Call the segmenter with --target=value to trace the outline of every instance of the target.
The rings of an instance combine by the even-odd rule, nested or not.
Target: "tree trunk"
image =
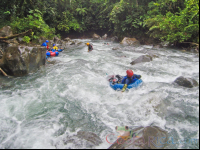
[[[13,35],[6,37],[0,37],[0,41],[1,43],[2,41],[1,40],[7,40],[12,39],[16,37],[23,36],[31,34],[32,30],[33,29],[29,29],[28,31],[21,33]],[[5,42],[6,41],[4,41],[4,42]]]

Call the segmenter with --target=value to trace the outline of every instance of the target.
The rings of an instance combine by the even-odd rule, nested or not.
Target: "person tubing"
[[[88,47],[88,52],[92,51],[93,50],[93,46],[89,43],[86,43],[86,44]]]
[[[127,70],[126,72],[127,76],[122,80],[122,84],[124,84],[122,91],[123,93],[125,91],[129,84],[134,83],[137,79],[141,79],[141,75],[138,75],[134,74],[132,70]]]
[[[58,51],[58,46],[57,48],[56,44],[53,44],[53,48],[51,48],[55,50]]]
[[[131,78],[134,74],[132,70],[127,70],[126,72],[128,77]]]

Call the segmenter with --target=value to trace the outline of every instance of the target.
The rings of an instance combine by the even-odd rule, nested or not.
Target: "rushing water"
[[[103,41],[80,40],[83,42],[92,42],[94,46],[94,50],[88,54],[86,45],[67,49],[58,56],[49,60],[57,62],[54,64],[48,64],[37,72],[24,77],[12,78],[3,78],[4,84],[7,88],[0,88],[0,148],[74,148],[73,145],[55,145],[64,139],[68,136],[75,134],[80,130],[94,132],[102,139],[103,144],[95,148],[107,148],[111,145],[106,142],[106,136],[115,131],[115,126],[143,126],[156,125],[169,132],[169,135],[178,140],[187,139],[199,139],[199,87],[190,89],[178,86],[173,84],[174,80],[181,75],[193,78],[199,82],[199,58],[196,54],[188,53],[170,49],[154,49],[150,46],[132,47],[122,47],[122,49],[114,51],[111,47],[120,47],[120,44],[114,43],[110,43],[110,45],[103,45]],[[125,93],[117,92],[111,89],[106,79],[107,75],[118,74],[125,75],[127,69],[131,69],[137,74],[141,74],[144,83],[140,88],[131,90]],[[157,54],[159,57],[154,59],[152,62],[130,65],[131,61],[144,54],[145,51],[150,51]],[[168,148],[199,148],[199,143],[185,142],[186,143],[169,144]],[[80,148],[87,148],[87,146],[79,147]]]

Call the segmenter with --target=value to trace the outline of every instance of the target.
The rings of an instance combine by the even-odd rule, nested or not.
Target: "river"
[[[115,126],[146,126],[155,125],[169,132],[169,135],[178,140],[187,139],[199,139],[199,86],[191,89],[178,86],[172,83],[179,76],[193,77],[199,84],[199,58],[196,54],[184,52],[173,49],[155,49],[150,46],[130,47],[131,46],[122,47],[117,43],[113,43],[109,42],[109,45],[103,45],[104,41],[94,41],[85,39],[80,41],[85,42],[92,42],[94,47],[93,51],[88,53],[85,45],[68,48],[58,56],[48,60],[57,62],[54,64],[47,64],[35,73],[30,74],[24,77],[10,78],[1,77],[7,88],[0,88],[0,149],[5,148],[13,148],[18,149],[31,148],[48,148],[52,149],[59,148],[76,148],[74,145],[55,145],[64,139],[68,136],[75,134],[80,130],[93,132],[99,136],[103,142],[98,148],[107,148],[111,145],[105,140],[107,135],[115,131]],[[109,85],[106,76],[115,74],[126,75],[126,69],[132,69],[134,73],[142,75],[143,85],[136,89],[132,89],[124,93],[114,91]],[[135,59],[144,54],[145,51],[150,51],[160,56],[151,62],[143,63],[132,66],[130,62]],[[199,143],[184,142],[186,143],[169,144],[168,148],[199,148]],[[113,47],[121,47],[121,50],[112,50]],[[89,148],[85,144],[77,148]]]

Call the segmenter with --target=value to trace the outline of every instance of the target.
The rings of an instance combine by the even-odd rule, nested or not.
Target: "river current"
[[[191,89],[178,86],[172,83],[178,76],[192,77],[199,83],[199,58],[196,54],[184,52],[173,49],[155,49],[151,46],[129,47],[131,46],[122,47],[118,43],[114,43],[108,42],[110,45],[104,45],[104,41],[94,41],[85,39],[80,41],[85,42],[92,42],[94,50],[88,54],[86,45],[70,47],[61,53],[58,57],[50,58],[49,61],[57,61],[53,64],[48,63],[35,73],[30,74],[24,77],[10,78],[1,77],[6,88],[0,88],[0,149],[5,148],[32,148],[48,148],[52,149],[59,148],[75,148],[75,145],[67,145],[57,144],[68,136],[74,135],[80,130],[92,132],[96,134],[102,139],[103,143],[95,148],[107,148],[111,145],[106,141],[106,136],[111,133],[115,133],[115,126],[131,126],[131,127],[156,125],[168,132],[170,136],[179,141],[186,139],[187,142],[168,143],[168,148],[199,148],[199,142],[188,142],[192,139],[199,139],[199,86]],[[124,93],[115,91],[108,85],[107,76],[117,74],[125,76],[127,69],[132,69],[135,74],[142,75],[143,85],[136,89],[132,89]],[[130,62],[149,51],[159,56],[151,62],[137,64],[132,66]],[[119,50],[112,50],[113,47],[121,47]],[[78,148],[88,148],[86,144]]]

